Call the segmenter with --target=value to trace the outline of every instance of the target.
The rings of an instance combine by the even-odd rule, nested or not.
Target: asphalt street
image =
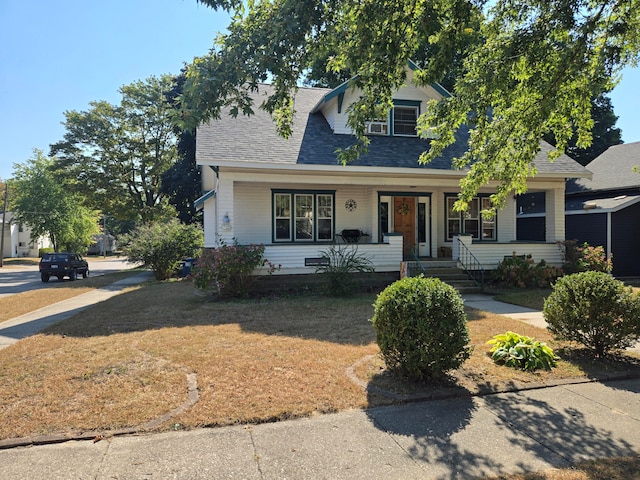
[[[49,287],[60,282],[54,278],[48,283],[41,282],[37,265],[23,266],[13,266],[7,263],[0,269],[0,298],[9,295]],[[90,258],[85,258],[89,264],[90,275],[95,276],[133,268],[133,264],[128,263],[124,257]],[[62,282],[70,281],[67,277]]]

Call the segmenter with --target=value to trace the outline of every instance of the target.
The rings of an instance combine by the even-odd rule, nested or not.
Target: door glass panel
[[[426,204],[422,203],[418,203],[418,241],[422,243],[426,242]]]
[[[385,234],[389,232],[389,202],[380,202],[380,236],[379,241],[382,242]]]

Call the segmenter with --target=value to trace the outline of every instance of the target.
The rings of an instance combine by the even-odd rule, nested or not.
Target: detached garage
[[[631,276],[640,276],[640,195],[622,195],[611,198],[606,198],[583,201],[579,200],[567,200],[566,205],[565,217],[566,239],[576,239],[580,245],[585,242],[593,246],[602,245],[608,255],[613,255],[613,274],[618,277]]]
[[[592,179],[569,180],[566,187],[565,202],[565,216],[566,238],[576,240],[580,243],[586,242],[594,246],[602,245],[607,253],[613,256],[613,274],[618,277],[633,276],[640,276],[640,173],[635,171],[634,167],[640,166],[640,141],[628,144],[616,145],[611,147],[587,165],[587,169],[593,173]]]

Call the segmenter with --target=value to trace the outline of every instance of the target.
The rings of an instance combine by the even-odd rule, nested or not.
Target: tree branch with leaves
[[[415,77],[422,86],[445,78],[453,62],[459,62],[459,74],[452,82],[453,97],[431,104],[418,121],[421,131],[428,128],[439,134],[419,161],[427,163],[439,156],[446,147],[454,142],[459,128],[470,128],[468,150],[454,162],[457,168],[470,168],[462,182],[458,208],[463,209],[481,186],[493,181],[499,185],[491,201],[500,207],[510,194],[525,192],[527,178],[536,173],[534,163],[543,135],[553,134],[557,149],[550,156],[551,161],[564,151],[574,133],[579,149],[591,144],[591,99],[614,86],[622,66],[636,65],[640,49],[640,0],[593,1],[585,0],[500,0],[494,3],[466,0],[437,0],[253,1],[245,5],[234,1],[202,0],[199,2],[234,13],[227,33],[218,37],[213,51],[195,60],[188,70],[179,118],[186,126],[221,117],[222,108],[229,107],[232,115],[253,113],[254,108],[262,108],[273,116],[278,132],[286,137],[291,133],[294,104],[292,98],[304,73],[318,63],[317,52],[332,52],[326,66],[335,74],[346,71],[353,75],[353,85],[362,89],[362,96],[349,110],[348,122],[355,135],[353,146],[338,153],[338,158],[347,164],[369,148],[364,125],[391,105],[393,92],[405,82],[407,61],[417,59],[420,70]],[[267,79],[274,84],[273,94],[257,107],[250,96]]]

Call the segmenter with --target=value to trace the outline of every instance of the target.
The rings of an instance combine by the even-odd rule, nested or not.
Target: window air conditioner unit
[[[367,126],[367,134],[387,135],[388,133],[388,124],[385,122],[369,122]]]

